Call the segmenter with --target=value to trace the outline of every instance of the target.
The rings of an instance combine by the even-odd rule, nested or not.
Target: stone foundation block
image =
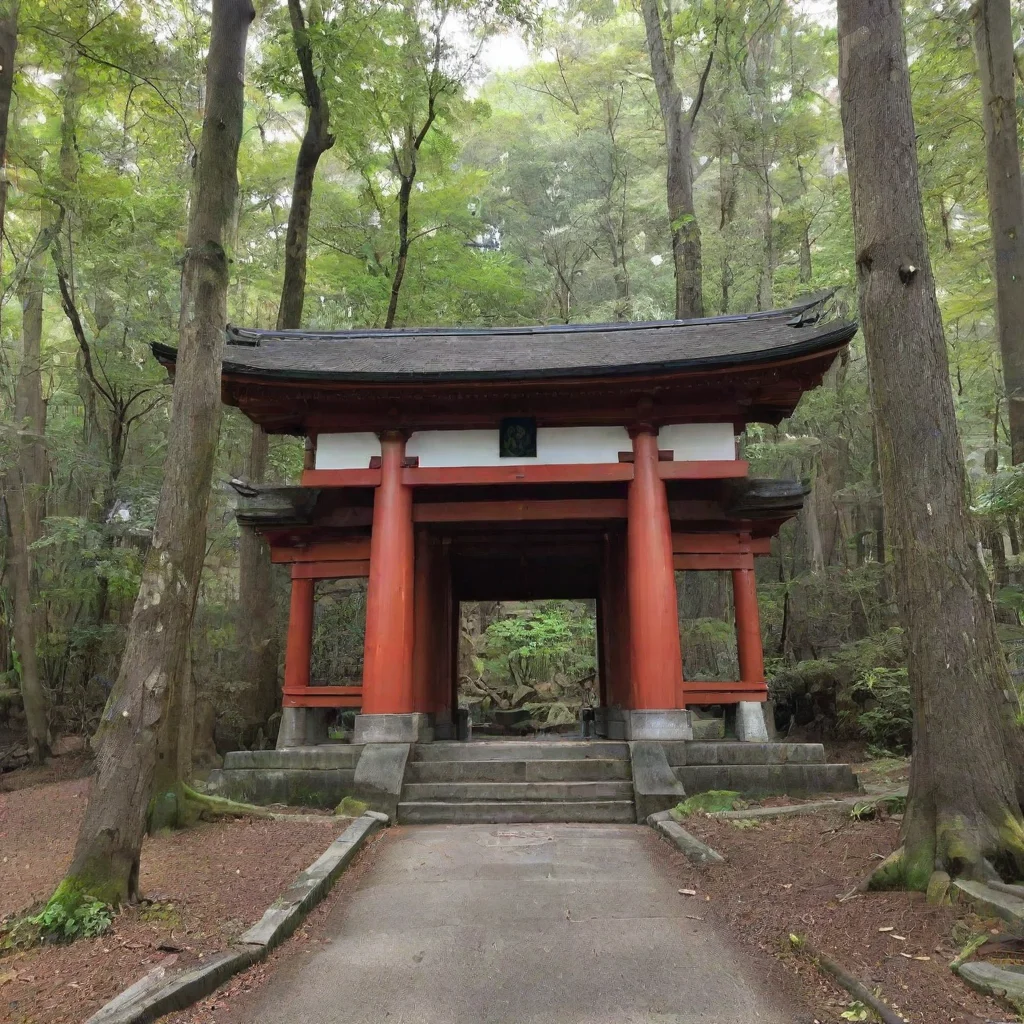
[[[422,713],[401,714],[359,715],[355,717],[353,743],[360,744],[397,743],[407,744],[432,742],[433,738],[433,730],[430,716]]]
[[[328,733],[326,721],[326,709],[315,708],[284,707],[282,711],[282,717],[277,739],[276,748],[280,750],[296,747],[313,746],[328,743]]]

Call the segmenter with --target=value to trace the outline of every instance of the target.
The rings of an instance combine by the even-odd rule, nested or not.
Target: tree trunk
[[[398,228],[399,232],[399,247],[384,328],[393,328],[397,312],[399,297],[407,264],[409,249],[409,215],[411,195],[414,182],[415,169],[412,175],[402,175],[398,198],[399,206]]]
[[[692,133],[691,115],[683,112],[682,95],[675,78],[671,59],[666,46],[658,0],[641,0],[649,54],[665,132],[667,155],[667,203],[671,230],[676,289],[676,319],[703,317],[703,312],[701,237],[693,200]],[[695,114],[699,102],[695,100],[693,110]]]
[[[5,213],[8,190],[8,176],[6,170],[6,141],[8,132],[9,114],[13,89],[14,71],[14,64],[18,41],[18,26],[19,0],[0,0],[0,225],[5,224]]]
[[[267,543],[259,533],[250,527],[242,527],[239,540],[239,613],[237,622],[240,678],[243,687],[239,699],[246,725],[239,741],[249,747],[261,727],[266,732],[267,722],[279,707],[278,684],[279,648],[274,591],[274,572]],[[244,477],[251,483],[265,482],[268,451],[268,436],[258,424],[252,424],[249,451]]]
[[[138,896],[139,859],[157,761],[158,739],[165,727],[175,688],[182,686],[188,667],[189,635],[204,558],[208,508],[220,417],[220,370],[227,311],[229,263],[225,248],[237,194],[237,158],[242,129],[245,46],[253,11],[250,0],[214,0],[207,72],[207,103],[196,167],[183,272],[180,341],[164,475],[153,538],[136,602],[119,675],[104,712],[97,771],[70,869],[50,901],[74,905],[86,893],[113,905]]]
[[[860,303],[889,543],[908,648],[908,670],[914,710],[913,751],[909,798],[899,848],[874,874],[868,884],[925,890],[932,872],[940,868],[955,876],[1024,875],[1024,826],[1019,803],[1024,791],[1024,742],[1010,715],[1010,678],[998,643],[985,566],[979,557],[967,503],[966,477],[950,385],[947,355],[925,235],[901,7],[899,0],[838,0],[841,109],[850,177]]]
[[[32,553],[29,547],[41,537],[48,473],[45,441],[46,407],[42,392],[41,347],[43,324],[43,253],[38,251],[21,282],[23,352],[15,387],[14,421],[19,432],[17,456],[7,487],[7,496],[11,519],[11,567],[13,582],[13,629],[21,670],[20,682],[31,756],[37,764],[49,755],[50,743],[47,696],[43,688],[36,651],[40,622],[33,600],[35,591]]]
[[[1024,296],[1024,198],[1017,130],[1014,43],[1009,0],[979,0],[973,10],[976,49],[982,98],[985,135],[990,228],[994,247],[998,336],[1008,403],[1012,458],[1014,466],[1024,462]]]
[[[283,281],[277,321],[278,330],[298,329],[302,326],[306,280],[309,228],[315,175],[321,156],[333,147],[335,140],[330,131],[329,105],[316,76],[308,31],[300,0],[288,0],[295,50],[302,74],[307,112],[304,135],[298,151],[287,227]],[[278,650],[272,566],[266,542],[253,528],[242,528],[239,549],[239,613],[238,627],[241,679],[248,692],[243,699],[254,734],[277,710]],[[249,483],[262,483],[265,478],[269,439],[261,427],[253,423],[245,475]]]

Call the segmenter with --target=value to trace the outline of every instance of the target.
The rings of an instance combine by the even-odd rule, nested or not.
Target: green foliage
[[[23,919],[12,927],[8,933],[10,945],[19,947],[39,942],[69,943],[79,938],[91,938],[107,932],[113,921],[114,911],[108,904],[84,894],[74,899],[68,899],[56,894],[36,915]]]
[[[857,803],[850,813],[850,818],[857,821],[868,820],[883,816],[902,815],[906,809],[906,796],[888,796],[873,800]]]
[[[475,624],[464,618],[463,636],[469,647],[460,676],[460,703],[473,709],[477,720],[490,719],[497,712],[522,711],[522,720],[535,728],[552,728],[576,723],[582,705],[597,706],[596,675],[596,623],[592,606],[586,602],[548,601],[525,605],[498,605],[504,612],[488,623],[481,634],[475,631]]]
[[[840,1013],[840,1017],[845,1020],[854,1021],[866,1021],[871,1020],[874,1015],[872,1010],[861,1002],[856,1000],[849,1003],[846,1009]]]
[[[906,668],[875,667],[863,673],[855,682],[852,688],[853,700],[869,705],[857,715],[857,721],[870,742],[888,751],[909,751],[912,726],[912,702]]]

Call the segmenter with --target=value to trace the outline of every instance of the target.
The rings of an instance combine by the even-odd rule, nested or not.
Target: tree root
[[[243,817],[274,818],[274,813],[256,805],[237,802],[229,799],[201,793],[186,784],[181,784],[181,794],[185,803],[192,806],[199,817]]]
[[[849,974],[833,960],[816,949],[802,936],[790,934],[789,938],[792,948],[805,954],[818,969],[829,975],[852,996],[873,1011],[884,1024],[905,1024],[904,1019],[870,991],[865,985]]]
[[[263,807],[202,793],[182,782],[174,791],[163,795],[162,800],[151,803],[149,832],[158,831],[163,828],[182,828],[189,827],[199,820],[213,820],[221,818],[238,818],[242,817],[295,822],[322,822],[330,819],[330,815],[295,814],[273,811]]]

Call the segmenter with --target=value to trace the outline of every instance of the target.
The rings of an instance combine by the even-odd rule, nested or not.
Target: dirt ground
[[[864,983],[913,1024],[981,1024],[1016,1020],[1013,1014],[973,992],[950,971],[948,966],[971,935],[982,930],[1000,932],[1000,922],[980,920],[963,907],[931,907],[921,894],[889,893],[858,894],[853,891],[882,857],[894,850],[899,830],[899,820],[853,821],[848,815],[832,812],[757,822],[716,820],[703,816],[689,818],[684,826],[728,858],[726,864],[697,870],[678,854],[680,888],[696,890],[696,896],[679,895],[693,902],[696,914],[709,915],[725,924],[739,941],[778,958],[797,979],[820,1024],[846,1024],[841,1014],[851,1010],[851,997],[824,977],[802,956],[792,953],[787,935],[798,933]]]
[[[323,821],[235,820],[201,824],[186,831],[159,835],[145,841],[141,867],[141,888],[148,901],[119,913],[111,930],[99,938],[0,956],[0,1021],[4,1024],[79,1024],[105,1002],[160,963],[186,965],[222,948],[258,919],[293,877],[315,860],[348,823],[347,819],[325,817]],[[18,787],[12,792],[0,792],[0,918],[16,915],[49,896],[70,860],[77,831],[86,803],[89,779],[73,779]],[[4,777],[10,789],[21,772]]]

